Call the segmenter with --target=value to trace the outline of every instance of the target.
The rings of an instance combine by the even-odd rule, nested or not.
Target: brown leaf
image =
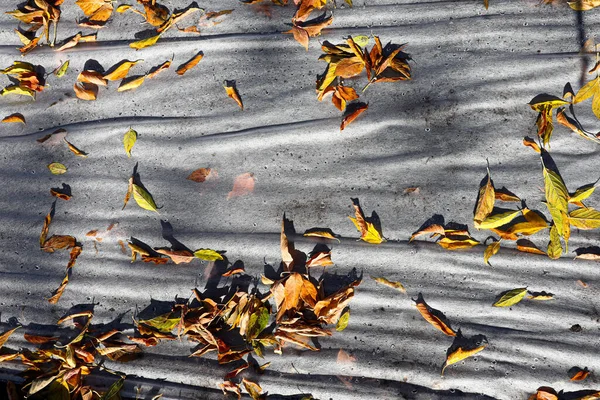
[[[228,200],[234,197],[243,196],[251,193],[254,191],[255,183],[255,178],[253,173],[244,173],[238,176],[237,176],[234,182],[232,190],[227,197]]]
[[[342,122],[340,126],[340,131],[343,130],[368,108],[368,104],[363,103],[355,103],[350,106],[348,106],[346,115],[343,117]]]
[[[211,174],[211,168],[199,168],[191,173],[186,179],[196,182],[200,183],[206,181]]]
[[[429,237],[433,237],[438,235],[440,236],[444,236],[445,234],[445,230],[443,226],[436,224],[432,224],[418,231],[414,232],[411,236],[409,240],[409,242],[411,242],[417,237],[422,235],[426,235],[430,234],[431,236]]]
[[[579,367],[572,367],[568,372],[571,381],[582,381],[586,379],[589,375],[590,371],[586,366],[583,370]]]
[[[64,138],[63,139],[65,143],[66,143],[68,147],[75,155],[85,158],[87,157],[88,153],[85,152],[79,149],[72,144]]]
[[[337,356],[337,360],[336,360],[338,364],[343,364],[354,363],[358,360],[354,356],[349,354],[345,351],[342,349],[340,349]]]
[[[63,45],[56,49],[56,51],[63,51],[70,48],[75,47],[79,42],[81,37],[81,33],[82,32],[78,33],[69,40],[64,43]]]
[[[52,196],[59,198],[66,201],[70,200],[72,196],[68,193],[58,190],[60,189],[51,188],[50,192]]]
[[[24,334],[24,339],[28,342],[34,344],[43,344],[53,342],[59,340],[59,337],[55,337],[43,336],[36,335]]]
[[[172,261],[176,264],[186,263],[190,263],[195,257],[193,253],[187,250],[179,250],[159,249],[155,249],[156,252],[160,254],[166,255],[171,258]]]
[[[426,321],[427,321],[433,326],[445,334],[452,337],[456,336],[456,332],[452,329],[444,314],[437,310],[432,308],[425,302],[421,293],[419,293],[417,299],[412,299],[415,301],[417,308]]]
[[[74,89],[76,96],[80,99],[90,101],[96,100],[98,92],[98,86],[94,84],[78,82],[79,83],[74,84]]]
[[[8,339],[16,330],[20,328],[20,326],[18,326],[14,328],[6,331],[0,335],[0,349],[2,348]]]
[[[287,34],[293,34],[295,40],[299,43],[308,51],[309,40],[309,36],[308,32],[304,29],[300,27],[296,26],[294,26],[288,31],[282,33]]]
[[[243,104],[236,87],[235,81],[225,81],[224,83],[224,87],[228,96],[234,100],[235,100],[238,105],[242,110],[244,109]]]
[[[202,51],[200,51],[191,59],[177,68],[176,72],[178,75],[182,75],[186,73],[187,71],[195,66],[200,62],[204,55]]]
[[[92,70],[83,70],[78,76],[77,81],[80,82],[89,83],[94,84],[100,86],[107,86],[107,81],[100,72]]]
[[[156,77],[159,73],[169,68],[170,68],[172,61],[168,60],[155,67],[153,67],[147,76],[148,79],[152,79]]]
[[[52,203],[51,209],[45,218],[44,223],[40,237],[40,248],[43,248],[48,233],[49,227],[55,212],[56,200]]]
[[[42,249],[43,251],[51,253],[57,250],[68,248],[73,248],[76,244],[76,240],[73,236],[65,235],[53,235],[43,243]]]

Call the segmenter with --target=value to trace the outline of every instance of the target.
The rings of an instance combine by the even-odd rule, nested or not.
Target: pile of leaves
[[[0,71],[0,73],[8,76],[12,83],[11,85],[4,87],[0,93],[2,95],[15,94],[29,96],[35,99],[36,92],[40,92],[44,89],[45,81],[42,70],[40,67],[24,61],[14,61],[12,65]]]
[[[257,399],[247,387],[257,388],[247,381],[240,382],[235,380],[236,376],[253,365],[259,373],[268,365],[258,366],[250,353],[262,358],[267,347],[280,354],[287,345],[315,351],[319,350],[317,338],[332,336],[331,325],[340,332],[347,326],[349,318],[349,304],[362,278],[353,270],[346,276],[332,275],[324,271],[318,280],[311,273],[312,268],[331,266],[330,249],[323,243],[318,243],[309,255],[295,248],[292,238],[296,235],[293,223],[284,216],[281,231],[281,245],[282,261],[277,270],[266,264],[262,283],[271,287],[267,293],[261,292],[257,285],[251,286],[252,278],[246,274],[240,261],[229,266],[228,260],[218,253],[214,252],[219,258],[215,259],[214,270],[222,269],[219,275],[208,280],[231,279],[230,283],[218,288],[218,283],[203,292],[193,289],[193,298],[188,302],[175,304],[170,312],[147,319],[135,320],[137,334],[130,340],[148,346],[155,346],[162,340],[174,340],[185,337],[199,346],[190,356],[199,357],[215,351],[218,362],[222,364],[233,364],[232,371],[226,375],[222,389],[240,394],[240,384],[244,385],[253,398]],[[319,237],[322,241],[335,240],[327,229],[315,228],[307,231],[306,236]]]
[[[28,0],[21,7],[13,11],[6,12],[30,27],[24,32],[18,29],[15,30],[24,46],[19,49],[22,54],[26,54],[37,46],[41,38],[45,37],[47,42],[50,46],[54,46],[56,40],[57,30],[57,26],[61,15],[60,6],[64,0]],[[50,31],[51,24],[53,27],[52,39]],[[37,31],[42,28],[42,33],[38,36]]]
[[[25,333],[24,337],[26,341],[39,347],[34,351],[24,348],[18,351],[4,349],[0,357],[0,361],[19,360],[26,369],[20,374],[24,379],[24,383],[17,388],[13,385],[9,385],[15,397],[10,398],[21,399],[23,395],[30,400],[54,399],[115,400],[120,399],[119,393],[124,383],[125,375],[103,367],[104,360],[124,362],[132,360],[139,356],[140,350],[137,344],[124,341],[120,330],[102,325],[96,326],[91,324],[93,316],[92,311],[82,311],[65,316],[57,322],[59,328],[68,321],[72,321],[77,331],[61,329],[60,336],[47,336],[33,335]],[[103,371],[119,377],[106,392],[99,392],[86,383],[86,377],[99,371]],[[7,340],[19,327],[15,327],[0,336],[0,349]]]
[[[374,44],[370,51],[367,46],[371,38],[365,36],[347,37],[346,43],[334,44],[327,41],[323,42],[322,47],[323,53],[319,59],[327,62],[327,67],[323,74],[318,77],[316,84],[317,97],[320,102],[328,94],[332,94],[332,102],[340,111],[345,112],[340,128],[342,130],[368,108],[367,104],[360,102],[350,103],[360,98],[355,89],[344,85],[344,79],[354,78],[358,76],[365,70],[368,80],[363,92],[373,83],[380,82],[387,82],[402,81],[411,79],[411,70],[408,62],[410,56],[402,51],[406,45],[398,45],[390,43],[383,46],[379,36],[373,36]]]

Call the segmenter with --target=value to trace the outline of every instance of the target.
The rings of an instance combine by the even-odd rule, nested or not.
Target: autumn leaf
[[[436,224],[432,224],[424,228],[413,233],[409,239],[409,243],[413,241],[416,237],[423,235],[430,235],[430,237],[433,237],[437,235],[442,236],[446,235],[445,234],[445,230],[443,226]]]
[[[368,104],[359,102],[357,103],[353,103],[347,107],[346,113],[343,118],[340,127],[340,131],[343,130],[368,108]]]
[[[47,166],[51,173],[55,175],[59,175],[63,174],[67,172],[67,167],[63,164],[57,162],[53,162],[55,163],[52,163]]]
[[[152,79],[156,77],[159,73],[171,67],[172,60],[168,60],[155,67],[153,67],[147,75],[147,79]]]
[[[154,249],[157,253],[165,255],[169,257],[175,264],[190,263],[195,257],[194,253],[187,250],[181,250],[159,249]]]
[[[243,378],[242,381],[244,387],[250,396],[253,400],[261,400],[263,397],[263,391],[260,385],[245,378]]]
[[[244,109],[243,104],[236,87],[235,81],[227,81],[227,79],[224,83],[224,87],[228,96],[234,100],[242,110]]]
[[[531,300],[540,301],[545,301],[554,299],[554,295],[552,293],[548,293],[544,291],[538,292],[532,292],[528,291],[527,299]]]
[[[76,96],[80,99],[90,101],[97,100],[98,88],[97,84],[78,82],[73,86]]]
[[[113,9],[113,4],[111,0],[78,0],[74,3],[79,6],[90,21],[99,22],[106,22],[110,17],[112,13]]]
[[[491,229],[500,227],[509,223],[516,218],[522,215],[522,210],[507,210],[498,208],[494,208],[490,215],[489,215],[482,221],[478,225],[476,222],[475,226],[479,229]]]
[[[569,377],[571,381],[582,381],[586,379],[590,374],[590,370],[586,367],[582,369],[578,367],[572,367],[568,372]]]
[[[373,222],[366,219],[363,212],[358,199],[352,197],[353,206],[355,210],[355,218],[351,217],[348,217],[354,224],[361,235],[361,239],[365,242],[375,244],[379,244],[385,241],[381,232],[380,226],[376,226]],[[370,219],[371,221],[375,215],[376,218],[376,214],[374,213]]]
[[[52,203],[51,209],[45,218],[40,237],[40,247],[41,249],[46,241],[46,239],[50,225],[55,212],[56,200]]]
[[[550,237],[547,249],[548,256],[552,259],[557,259],[561,257],[563,250],[560,240],[560,236],[557,229],[555,224],[552,224],[550,231]]]
[[[186,179],[196,182],[200,183],[206,181],[211,174],[211,168],[200,168],[190,173],[190,174]]]
[[[146,79],[146,75],[142,75],[140,76],[136,76],[128,78],[122,80],[121,83],[117,89],[118,92],[121,92],[135,89],[142,85]]]
[[[421,293],[419,293],[417,299],[413,299],[419,312],[420,312],[424,319],[437,329],[447,335],[452,337],[456,336],[456,332],[452,329],[444,314],[440,312],[440,311],[430,307],[425,301]]]
[[[6,331],[0,335],[0,349],[2,348],[7,341],[10,336],[18,329],[21,327],[19,326],[18,326],[14,328],[7,331]]]
[[[470,248],[480,244],[480,242],[476,240],[471,237],[466,237],[454,238],[446,236],[442,238],[436,243],[443,248],[449,250],[461,250]]]
[[[68,235],[52,235],[51,237],[44,241],[42,248],[43,251],[51,253],[55,252],[57,250],[67,249],[72,248],[76,246],[76,241],[75,237]]]
[[[134,183],[133,186],[133,195],[134,199],[139,206],[144,209],[157,212],[157,207],[150,193],[148,192],[142,187]]]
[[[202,59],[204,55],[205,54],[201,51],[200,51],[191,59],[177,68],[176,72],[179,76],[184,74],[190,69],[197,65]]]
[[[340,242],[339,235],[335,234],[331,229],[327,228],[313,228],[306,230],[303,235],[303,236],[308,237],[315,237],[329,239],[338,241],[338,243]]]
[[[95,71],[91,70],[86,70],[81,72],[78,76],[77,81],[80,82],[89,83],[94,84],[100,86],[107,86],[107,81],[100,72]]]
[[[406,290],[403,285],[399,282],[391,281],[384,277],[375,277],[371,276],[371,278],[375,281],[379,283],[397,290],[403,293],[406,293]]]
[[[350,311],[348,308],[340,317],[337,322],[336,325],[336,331],[341,331],[345,330],[348,325],[350,316]]]
[[[519,288],[508,291],[503,294],[498,301],[493,304],[494,307],[509,307],[514,305],[520,302],[524,297],[527,292],[527,287],[523,288]]]
[[[547,253],[543,251],[538,248],[534,243],[527,239],[520,239],[516,241],[517,248],[518,250],[524,252],[535,254],[544,255]]]
[[[244,196],[253,192],[254,190],[256,180],[253,173],[245,173],[240,175],[235,178],[233,186],[232,191],[230,191],[227,197],[228,200],[234,197]]]
[[[129,46],[137,50],[152,46],[157,43],[158,39],[160,38],[161,34],[159,34],[154,36],[134,42],[130,43]]]
[[[66,138],[63,138],[63,140],[67,145],[70,151],[74,153],[76,156],[80,156],[81,157],[86,158],[88,154],[86,152],[82,151],[68,141],[67,142]]]
[[[126,195],[124,199],[124,204],[122,208],[122,210],[125,208],[133,192],[133,184],[134,178],[133,176],[129,178],[128,183],[128,187]]]
[[[207,261],[219,261],[224,259],[222,255],[218,252],[214,250],[210,249],[199,249],[194,252],[194,256],[197,258]]]
[[[294,26],[289,30],[282,33],[287,34],[293,34],[294,40],[295,40],[299,43],[308,51],[309,39],[309,35],[307,31],[300,27]]]
[[[124,148],[126,153],[129,158],[131,157],[131,151],[137,140],[137,136],[138,136],[137,132],[131,128],[125,133],[123,140]]]
[[[594,192],[600,179],[596,181],[596,182],[579,187],[574,193],[569,193],[568,202],[576,205],[580,207],[585,207],[582,202],[591,196]]]
[[[483,345],[472,348],[466,348],[459,347],[454,350],[450,352],[450,347],[448,355],[447,353],[447,358],[442,368],[442,376],[446,368],[451,365],[461,361],[476,354],[485,349],[486,345],[487,344],[483,344]]]
[[[130,69],[135,65],[143,61],[143,60],[139,59],[134,61],[130,61],[126,60],[110,68],[106,74],[104,74],[103,78],[110,81],[114,81],[124,79],[127,75]]]
[[[500,248],[500,246],[501,240],[497,241],[494,241],[487,246],[484,252],[484,260],[485,264],[490,265],[489,260],[493,255],[497,254]]]
[[[600,212],[592,208],[579,208],[569,213],[569,223],[574,226],[580,229],[587,230],[600,228]]]
[[[25,118],[22,114],[18,113],[14,113],[10,115],[3,118],[1,122],[6,123],[19,123],[26,124]]]

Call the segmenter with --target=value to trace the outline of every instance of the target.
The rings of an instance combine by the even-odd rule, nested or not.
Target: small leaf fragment
[[[190,173],[190,174],[186,179],[196,182],[201,183],[207,180],[211,173],[211,168],[200,168]]]
[[[406,293],[406,290],[402,284],[402,283],[394,281],[391,281],[384,277],[375,277],[371,276],[371,278],[375,281],[379,283],[397,290],[403,293]]]
[[[226,94],[235,101],[242,110],[244,109],[244,108],[243,104],[236,87],[235,81],[225,81],[224,83],[224,87],[226,91]]]
[[[252,193],[254,190],[256,178],[255,178],[253,173],[243,173],[235,178],[233,186],[232,191],[230,191],[227,197],[228,200],[234,197],[243,196]]]
[[[179,76],[184,74],[190,69],[197,65],[202,59],[204,55],[202,51],[200,51],[191,59],[177,68],[176,72]]]
[[[12,114],[7,116],[3,118],[1,122],[4,123],[19,123],[26,124],[25,118],[22,114],[18,113],[14,113]]]
[[[527,292],[527,288],[525,287],[523,288],[519,288],[508,291],[497,301],[492,305],[495,307],[509,307],[518,303],[523,299]]]

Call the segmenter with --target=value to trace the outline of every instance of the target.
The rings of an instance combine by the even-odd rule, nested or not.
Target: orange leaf
[[[212,172],[211,168],[199,168],[191,173],[186,179],[196,182],[200,183],[206,181],[211,176],[211,172]]]
[[[140,59],[141,60],[130,61],[126,60],[112,67],[108,70],[109,72],[104,75],[103,78],[110,81],[120,80],[125,78],[131,68],[138,63],[144,61]]]
[[[78,76],[77,81],[82,82],[89,83],[101,86],[107,86],[107,81],[102,74],[96,71],[90,70],[86,70],[81,72]]]
[[[224,83],[224,87],[228,96],[234,100],[236,101],[236,102],[242,110],[244,109],[243,104],[236,87],[235,81],[225,81]]]
[[[200,62],[204,55],[202,51],[200,51],[191,59],[185,63],[179,66],[176,72],[178,75],[182,75],[186,73],[187,71],[195,66]]]
[[[21,123],[26,124],[25,118],[22,114],[18,113],[14,113],[10,115],[3,118],[1,122],[6,123]]]
[[[438,310],[432,308],[425,302],[421,293],[419,293],[416,300],[413,299],[416,303],[417,308],[426,321],[427,321],[437,329],[449,336],[456,336],[456,332],[451,328],[443,313]]]
[[[147,78],[151,79],[155,77],[161,72],[169,68],[170,68],[172,62],[171,60],[167,60],[158,66],[152,68],[150,72],[148,73]]]
[[[76,95],[79,99],[91,101],[96,100],[98,91],[98,86],[94,84],[90,83],[84,83],[81,82],[74,84],[74,90]]]
[[[308,51],[309,40],[309,36],[308,32],[304,29],[296,26],[294,26],[288,31],[282,33],[289,34],[293,34],[295,40],[299,43]]]
[[[348,107],[347,113],[344,117],[339,130],[343,130],[368,108],[368,105],[364,103],[356,103]]]

